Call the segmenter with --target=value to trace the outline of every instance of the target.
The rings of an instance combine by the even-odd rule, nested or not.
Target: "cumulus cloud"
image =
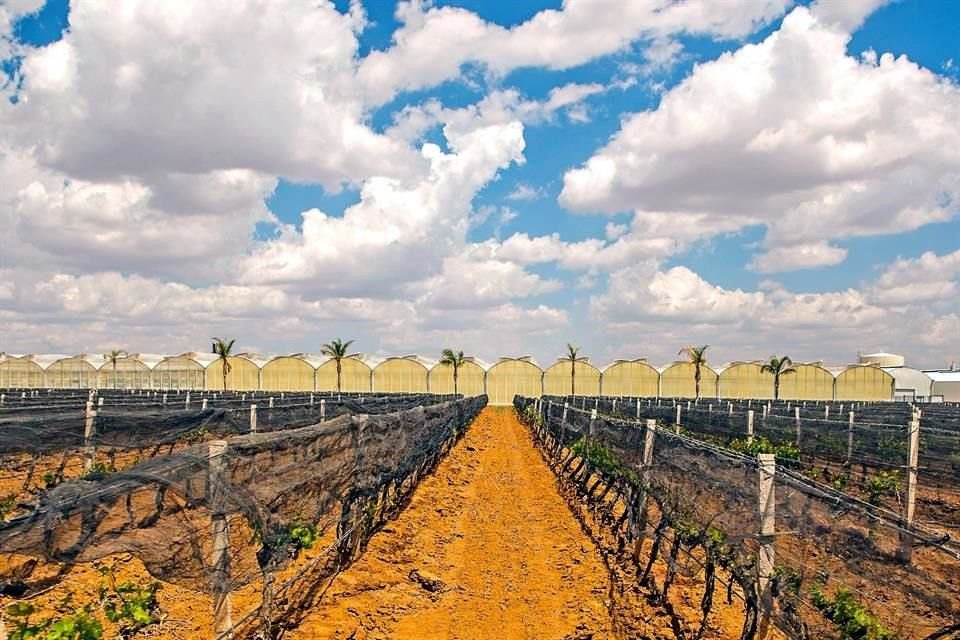
[[[904,58],[885,54],[877,60],[858,60],[846,55],[847,33],[830,24],[820,23],[811,11],[800,6],[784,19],[781,28],[762,41],[697,66],[689,77],[664,95],[658,108],[626,117],[619,132],[582,166],[566,173],[559,203],[577,212],[636,211],[638,216],[696,216],[707,229],[763,224],[769,229],[765,245],[782,253],[757,259],[757,267],[767,270],[781,258],[800,267],[836,263],[842,250],[827,245],[828,240],[852,236],[902,232],[956,216],[960,199],[960,178],[955,149],[960,147],[960,87]]]
[[[493,73],[501,76],[514,69],[523,67],[572,68],[595,58],[622,50],[635,40],[651,40],[681,33],[701,35],[722,39],[743,37],[782,14],[790,0],[727,2],[655,0],[651,2],[598,2],[591,0],[567,0],[561,10],[542,10],[525,22],[509,29],[485,21],[470,11],[455,7],[434,7],[422,2],[402,2],[395,15],[402,25],[394,34],[392,47],[373,52],[363,60],[358,75],[372,101],[382,103],[391,99],[397,92],[431,86],[458,76],[464,63],[478,63]]]
[[[835,265],[844,261],[849,253],[846,249],[833,246],[825,242],[819,242],[782,247],[777,247],[755,258],[749,267],[761,273],[774,273]]]

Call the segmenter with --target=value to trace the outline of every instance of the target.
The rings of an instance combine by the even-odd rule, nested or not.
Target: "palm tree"
[[[323,344],[321,350],[322,354],[329,356],[335,360],[337,375],[337,388],[338,394],[341,390],[342,368],[342,362],[343,358],[354,357],[358,354],[347,354],[349,347],[353,344],[354,340],[350,340],[345,342],[338,338],[327,344]]]
[[[104,360],[109,361],[112,365],[113,378],[114,388],[117,389],[117,362],[119,359],[127,357],[128,353],[124,350],[112,350],[112,351],[104,355]]]
[[[579,347],[570,343],[567,343],[567,354],[559,360],[564,361],[569,361],[571,364],[571,395],[575,395],[575,366],[577,362],[585,362],[589,359],[585,356],[579,356]]]
[[[797,373],[790,358],[786,355],[781,358],[774,356],[771,357],[769,363],[765,363],[761,368],[762,372],[771,373],[774,377],[774,400],[778,400],[779,396],[780,376]]]
[[[447,348],[442,351],[440,362],[438,363],[445,365],[449,365],[453,367],[453,372],[454,394],[458,395],[458,369],[464,364],[465,360],[463,351],[454,352],[452,349]]]
[[[223,390],[226,391],[227,387],[227,376],[230,372],[232,368],[228,359],[230,357],[231,351],[236,339],[227,340],[219,338],[212,338],[213,342],[213,353],[217,355],[222,364]]]
[[[701,375],[701,367],[707,364],[706,352],[710,345],[703,345],[701,346],[686,346],[679,351],[677,355],[685,355],[690,363],[694,365],[695,371],[695,391],[696,399],[700,399]]]

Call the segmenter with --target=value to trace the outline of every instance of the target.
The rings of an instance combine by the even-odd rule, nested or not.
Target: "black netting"
[[[400,401],[343,398],[332,406],[339,417],[297,428],[297,420],[308,419],[302,407],[276,407],[265,415],[272,429],[189,446],[141,462],[121,472],[91,475],[44,490],[26,513],[0,525],[0,553],[9,554],[7,587],[30,592],[33,563],[12,561],[18,556],[67,565],[94,560],[119,553],[132,553],[158,578],[198,590],[224,592],[255,580],[264,582],[297,555],[298,541],[290,532],[307,526],[318,541],[334,548],[333,565],[323,565],[317,570],[331,570],[351,560],[379,526],[405,503],[422,474],[432,469],[486,403],[486,396],[439,403],[436,397],[407,397]],[[210,523],[219,518],[229,531],[229,569],[216,562]],[[388,413],[389,408],[419,402],[433,403]],[[273,590],[264,588],[264,606],[272,602]],[[216,408],[217,417],[230,414]]]

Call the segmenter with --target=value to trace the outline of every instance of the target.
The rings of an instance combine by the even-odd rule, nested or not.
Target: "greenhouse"
[[[543,394],[548,395],[576,395],[597,396],[600,392],[600,382],[601,374],[599,370],[585,361],[577,361],[571,372],[571,364],[569,360],[560,359],[543,373]]]
[[[272,359],[265,364],[261,371],[261,389],[265,391],[314,391],[316,383],[316,369],[322,361],[313,364],[308,360],[309,356],[304,353],[292,356],[281,356]]]
[[[58,359],[46,368],[46,385],[58,388],[95,388],[97,384],[98,370],[91,357],[85,354]]]
[[[468,357],[458,371],[458,393],[468,396],[478,396],[485,394],[485,366],[474,359]],[[454,393],[453,366],[439,363],[429,371],[429,387],[431,393],[442,394],[449,394]]]
[[[781,376],[779,398],[787,400],[832,400],[834,396],[834,389],[835,379],[833,374],[818,363],[794,364],[795,372]]]
[[[370,392],[372,387],[372,368],[359,357],[346,357],[341,360],[341,392],[356,393]],[[337,373],[336,360],[328,359],[317,367],[316,378],[316,391],[337,391]]]
[[[117,358],[113,363],[107,356],[99,367],[98,382],[99,388],[110,389],[142,389],[151,387],[151,369],[139,354],[135,354]]]
[[[262,358],[248,354],[241,354],[236,356],[228,356],[227,361],[229,365],[229,370],[226,377],[226,389],[242,391],[257,390],[261,388],[260,379],[261,366],[263,362]],[[206,388],[213,390],[224,390],[223,361],[217,358],[206,367]]]
[[[152,388],[184,390],[197,390],[205,388],[205,367],[195,358],[196,354],[187,353],[182,355],[165,358],[153,368],[151,384]]]
[[[654,397],[659,395],[660,373],[644,359],[636,360],[618,360],[602,371],[602,396]]]
[[[530,356],[525,356],[520,358],[502,358],[487,371],[486,381],[487,393],[490,403],[496,405],[504,405],[511,404],[515,395],[522,395],[535,398],[542,396],[543,384],[543,371],[535,364]]]
[[[379,393],[385,392],[406,393],[426,393],[428,389],[428,372],[430,363],[414,355],[399,357],[390,357],[376,365],[373,369],[373,391]]]
[[[837,375],[835,389],[835,400],[872,401],[893,399],[894,395],[895,382],[893,376],[877,366],[872,365],[849,365]]]
[[[38,388],[44,386],[45,373],[43,367],[34,361],[31,356],[16,357],[5,355],[0,361],[0,388]]]
[[[757,362],[733,362],[718,368],[718,394],[720,398],[736,399],[741,398],[772,399],[774,394],[774,379],[772,375],[762,371],[762,364]]]
[[[660,372],[661,382],[660,397],[671,397],[692,398],[696,397],[695,367],[691,362],[682,361],[671,364]],[[700,397],[707,398],[717,398],[718,373],[708,366],[701,365]]]

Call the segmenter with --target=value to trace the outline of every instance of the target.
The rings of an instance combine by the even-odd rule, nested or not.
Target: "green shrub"
[[[811,602],[829,620],[834,624],[839,632],[839,640],[898,640],[898,635],[882,626],[878,618],[857,601],[852,591],[842,587],[838,588],[832,598],[824,592],[824,582],[818,580],[811,589]]]
[[[794,444],[790,443],[775,444],[763,436],[754,438],[751,442],[744,439],[734,439],[726,446],[733,450],[747,455],[766,454],[774,454],[778,458],[786,460],[799,460],[800,455],[800,451]]]
[[[34,620],[37,609],[34,605],[27,603],[16,603],[7,607],[5,613],[7,622],[11,628],[8,632],[8,640],[101,640],[103,632],[102,625],[91,614],[90,606],[79,609],[65,615]]]
[[[303,525],[296,525],[290,528],[290,538],[292,543],[300,549],[308,549],[312,548],[319,538],[319,533],[317,527],[312,524],[307,524]]]
[[[900,485],[900,472],[897,470],[890,472],[883,471],[869,480],[865,485],[865,489],[868,495],[868,502],[873,505],[878,505],[882,497],[888,495],[895,496],[899,493]]]
[[[14,511],[16,507],[16,494],[10,494],[1,499],[0,500],[0,522],[5,521]]]

